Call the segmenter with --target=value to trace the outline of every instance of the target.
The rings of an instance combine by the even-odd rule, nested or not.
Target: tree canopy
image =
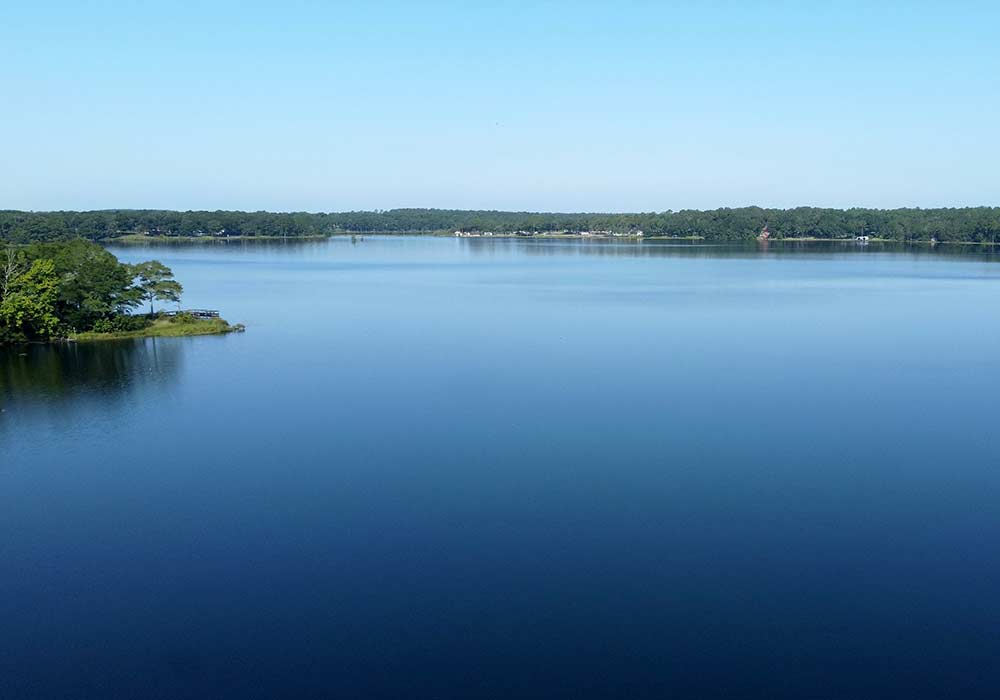
[[[45,339],[54,334],[59,324],[59,320],[55,313],[55,304],[59,288],[54,262],[46,259],[37,259],[22,268],[6,283],[4,293],[0,301],[0,341],[41,338]]]
[[[10,246],[0,251],[0,343],[48,339],[70,333],[92,330],[96,326],[122,317],[144,301],[178,301],[182,290],[181,285],[175,281],[169,268],[156,260],[132,266],[119,262],[114,255],[95,243],[78,239],[64,242],[39,243],[19,248]]]
[[[150,314],[153,314],[153,301],[161,301],[178,302],[183,290],[181,285],[173,279],[173,273],[167,266],[156,260],[152,260],[131,266],[130,271],[135,279],[135,288],[139,293],[142,300],[150,303]]]

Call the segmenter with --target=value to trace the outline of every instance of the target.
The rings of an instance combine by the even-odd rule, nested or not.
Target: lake
[[[772,698],[995,697],[1000,681],[1000,457],[996,428],[1000,378],[1000,264],[984,252],[824,245],[721,246],[636,242],[395,237],[334,238],[327,241],[112,247],[124,262],[160,258],[185,286],[184,307],[217,308],[246,334],[0,349],[0,698],[498,698],[527,697]]]

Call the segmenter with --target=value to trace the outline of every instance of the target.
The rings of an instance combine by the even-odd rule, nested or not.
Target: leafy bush
[[[148,319],[143,316],[122,314],[111,317],[98,320],[94,325],[93,331],[100,333],[128,332],[141,330],[145,328],[149,325]]]
[[[0,346],[28,341],[26,337],[23,333],[10,328],[4,324],[0,324]]]
[[[171,323],[191,323],[196,320],[194,316],[189,313],[179,313],[172,316],[168,317]]]

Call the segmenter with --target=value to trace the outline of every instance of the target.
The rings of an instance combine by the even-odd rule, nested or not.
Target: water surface
[[[4,698],[541,697],[909,698],[992,697],[1000,686],[1000,449],[995,434],[1000,342],[1000,267],[985,254],[831,246],[757,248],[624,242],[365,237],[315,242],[113,248],[123,261],[160,258],[186,286],[185,306],[214,308],[248,328],[242,335],[0,350],[0,696]]]

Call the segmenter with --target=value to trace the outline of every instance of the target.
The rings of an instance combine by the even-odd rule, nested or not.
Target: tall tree
[[[9,294],[16,280],[25,270],[26,266],[22,256],[12,247],[7,247],[4,251],[2,262],[0,262],[0,303]]]
[[[183,289],[181,285],[173,279],[173,274],[169,267],[156,260],[135,264],[131,267],[135,282],[135,287],[139,290],[141,299],[150,303],[150,315],[153,315],[153,302],[156,300],[174,302],[179,302]]]

